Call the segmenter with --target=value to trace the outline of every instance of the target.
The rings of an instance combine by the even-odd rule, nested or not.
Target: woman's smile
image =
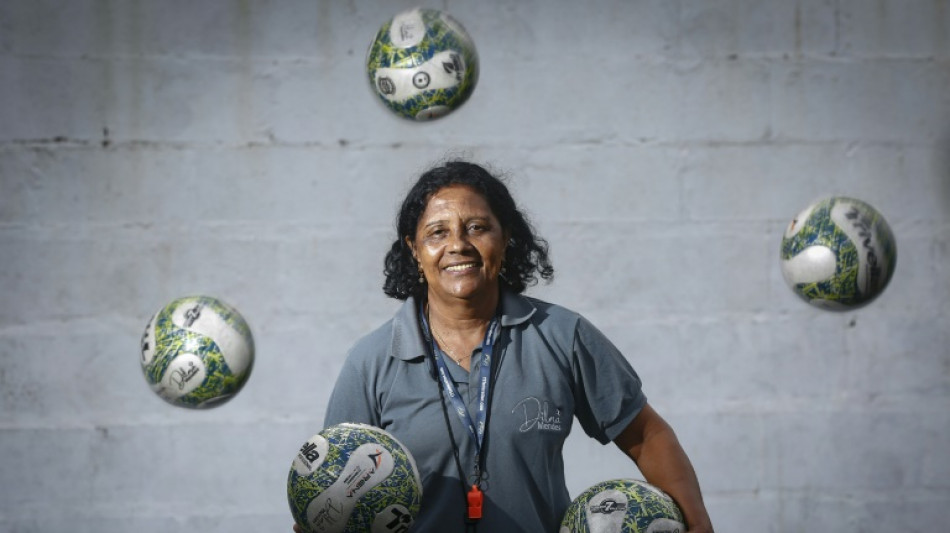
[[[465,263],[455,264],[445,267],[444,271],[445,270],[454,273],[459,272],[459,273],[468,271],[474,269],[478,268],[479,263],[471,262],[467,262]]]

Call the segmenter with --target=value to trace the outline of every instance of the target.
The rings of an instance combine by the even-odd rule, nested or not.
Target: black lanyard
[[[482,357],[479,363],[478,405],[474,421],[451,376],[442,353],[430,332],[429,326],[424,308],[420,305],[420,324],[438,374],[436,379],[439,385],[440,396],[443,413],[452,444],[454,456],[467,506],[466,523],[473,525],[482,517],[483,496],[480,486],[483,474],[484,442],[488,427],[487,423],[492,389],[492,356],[496,334],[500,321],[497,314],[489,324],[482,345]],[[467,484],[459,456],[459,452],[448,416],[445,400],[446,393],[462,423],[468,430],[476,449],[474,480],[469,490]]]

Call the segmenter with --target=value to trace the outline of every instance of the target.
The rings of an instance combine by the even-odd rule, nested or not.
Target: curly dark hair
[[[397,236],[385,258],[384,272],[386,277],[383,287],[385,294],[395,299],[404,300],[414,294],[421,294],[425,286],[418,281],[418,268],[405,238],[414,239],[418,223],[432,195],[443,188],[452,185],[463,185],[471,187],[483,195],[502,227],[510,235],[505,250],[505,273],[499,278],[500,284],[517,293],[521,293],[529,286],[536,284],[539,278],[549,281],[553,278],[554,270],[549,258],[547,242],[538,236],[526,217],[519,209],[502,180],[494,176],[481,166],[470,162],[455,160],[435,166],[424,172],[410,190],[401,205],[396,223]]]

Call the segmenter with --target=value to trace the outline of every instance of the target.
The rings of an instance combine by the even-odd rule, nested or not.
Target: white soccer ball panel
[[[310,502],[307,508],[307,523],[310,529],[324,533],[342,533],[355,507],[355,501],[342,501],[335,498],[336,493],[330,494],[328,490]]]
[[[644,533],[685,533],[684,525],[678,521],[666,518],[657,518],[649,525]]]
[[[397,444],[404,455],[413,472],[413,482],[421,479],[416,463],[413,456],[405,445],[393,435],[378,427],[369,424],[359,423],[342,423],[338,426],[359,429],[366,431],[372,431],[392,440]],[[422,493],[422,487],[421,483],[414,483],[421,495]]]
[[[392,472],[395,466],[395,462],[389,450],[378,444],[363,444],[350,453],[349,460],[340,475],[345,484],[344,494],[349,498],[359,499],[368,491],[384,481]]]
[[[862,267],[857,269],[857,285],[860,291],[865,294],[871,294],[884,287],[872,287],[868,275],[870,266],[874,266],[880,269],[881,273],[880,280],[888,279],[887,263],[876,256],[882,248],[878,233],[866,218],[860,216],[863,210],[846,200],[839,200],[831,209],[830,216],[840,230],[845,233],[854,245],[858,255],[858,263]],[[851,217],[847,216],[851,212]]]
[[[587,523],[590,533],[622,533],[623,526],[628,500],[627,496],[620,491],[609,489],[597,494],[590,499],[586,507],[586,515]]]
[[[371,533],[389,533],[405,531],[413,522],[413,516],[405,506],[396,504],[387,507],[375,516],[374,520],[371,526]]]
[[[207,375],[206,367],[201,357],[193,353],[181,353],[170,362],[156,391],[162,397],[169,401],[173,401],[192,392],[203,383]]]
[[[446,115],[453,110],[451,107],[439,105],[434,105],[420,111],[416,114],[416,120],[432,120]]]
[[[460,53],[448,49],[437,53],[424,63],[414,68],[401,68],[385,67],[377,69],[375,73],[376,85],[380,87],[381,79],[389,80],[392,85],[388,91],[380,91],[381,96],[387,100],[395,102],[402,102],[428,91],[451,88],[458,84],[465,69],[464,61]]]
[[[245,372],[252,362],[253,350],[243,335],[229,324],[216,312],[211,308],[203,307],[200,302],[186,301],[174,309],[171,316],[173,323],[182,329],[196,333],[211,339],[218,347],[226,363],[234,374],[241,374]]]
[[[329,448],[329,442],[321,435],[317,434],[306,441],[299,451],[293,462],[292,466],[298,475],[305,476],[310,475],[322,465],[328,454]]]
[[[781,267],[783,274],[788,282],[794,284],[815,283],[829,279],[836,273],[837,261],[834,251],[825,246],[815,245],[807,248],[793,257],[782,261]]]
[[[389,32],[389,38],[393,45],[400,48],[409,48],[417,45],[422,42],[426,32],[426,27],[421,14],[420,10],[417,8],[397,14],[393,19]]]

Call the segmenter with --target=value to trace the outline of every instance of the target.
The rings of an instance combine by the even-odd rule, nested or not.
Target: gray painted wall
[[[241,1],[7,0],[0,10],[0,532],[228,532],[291,531],[284,482],[297,447],[322,426],[323,408],[345,351],[355,339],[389,317],[397,304],[381,294],[382,264],[397,203],[420,171],[448,154],[463,154],[509,175],[512,190],[552,246],[557,280],[529,292],[585,313],[623,349],[640,373],[651,401],[673,424],[697,469],[718,532],[935,531],[944,525],[950,500],[950,41],[950,4],[945,0],[843,0],[445,1],[436,4],[463,22],[479,46],[483,74],[471,100],[453,115],[425,125],[401,121],[373,101],[362,68],[368,42],[384,19],[415,3],[403,1]],[[785,224],[809,202],[828,193],[856,196],[879,208],[896,232],[899,254],[896,275],[882,297],[858,311],[831,313],[808,307],[786,287],[778,267],[778,249]],[[216,295],[240,309],[256,334],[257,358],[252,378],[238,397],[214,411],[189,411],[170,407],[148,391],[139,367],[139,339],[149,315],[174,297],[197,293]],[[638,472],[613,446],[603,447],[581,435],[572,435],[566,452],[572,495],[597,481]]]

